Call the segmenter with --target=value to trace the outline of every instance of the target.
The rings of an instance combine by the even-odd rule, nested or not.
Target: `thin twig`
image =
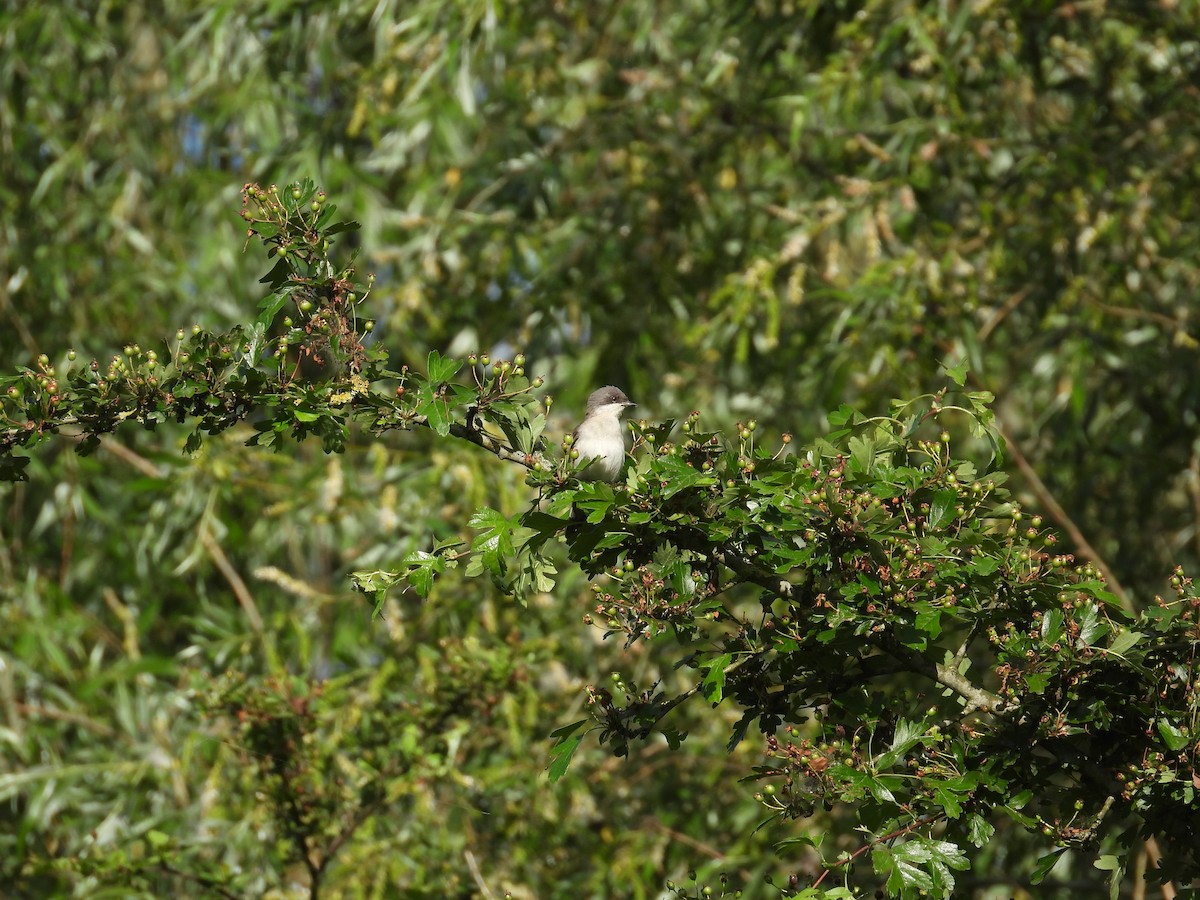
[[[1032,288],[1028,286],[1010,296],[996,313],[979,329],[978,340],[980,344],[984,343],[1000,323],[1022,302],[1031,294]]]
[[[1176,331],[1186,332],[1187,330],[1185,322],[1155,311],[1124,307],[1113,306],[1091,298],[1085,298],[1088,303],[1106,314],[1118,317],[1140,319],[1150,321]]]
[[[659,831],[674,840],[709,856],[719,862],[725,861],[726,855],[721,851],[707,844],[688,835],[671,828],[656,819],[652,818],[645,820],[651,830]]]
[[[484,881],[474,856],[470,849],[464,849],[464,857],[473,879],[480,890],[485,900],[494,900],[494,896]]]
[[[207,527],[202,527],[200,537],[201,543],[212,559],[217,568],[225,578],[246,614],[251,626],[256,633],[261,635],[264,630],[264,624],[255,602],[245,583],[235,569]]]

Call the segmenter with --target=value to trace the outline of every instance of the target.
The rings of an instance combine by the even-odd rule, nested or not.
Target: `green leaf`
[[[978,813],[971,813],[967,818],[968,834],[972,844],[978,848],[985,847],[994,835],[996,829],[988,820]]]
[[[460,359],[442,357],[438,350],[431,350],[428,355],[427,364],[428,377],[431,384],[437,384],[447,381],[455,375],[463,367],[463,363]]]
[[[372,595],[375,603],[372,615],[373,620],[380,616],[389,590],[402,581],[403,576],[396,572],[376,570],[374,571],[361,571],[351,573],[351,580],[355,589],[363,593]]]
[[[687,732],[682,732],[674,728],[663,728],[661,732],[670,750],[678,750],[684,740],[687,736]]]
[[[1040,694],[1044,692],[1050,681],[1050,675],[1047,673],[1035,673],[1026,674],[1026,685],[1029,692],[1033,694]]]
[[[482,532],[472,540],[471,548],[480,558],[484,567],[497,579],[502,578],[507,570],[507,559],[513,555],[513,537],[514,525],[510,520],[494,509],[484,507],[476,512],[469,521],[470,526]]]
[[[869,474],[872,469],[877,448],[877,444],[872,440],[863,436],[854,436],[848,442],[848,446],[855,471],[864,474]]]
[[[1093,866],[1097,869],[1110,872],[1109,883],[1109,900],[1118,900],[1125,870],[1124,864],[1121,858],[1112,854],[1107,854],[1101,856],[1094,861]]]
[[[714,705],[720,703],[723,697],[726,670],[732,661],[732,654],[722,654],[711,661],[708,665],[708,671],[701,685],[701,692],[708,701]]]
[[[1177,751],[1186,747],[1192,742],[1187,732],[1173,725],[1163,718],[1159,718],[1156,723],[1157,729],[1164,742],[1170,750]]]
[[[864,778],[862,783],[877,801],[887,804],[893,804],[897,801],[891,788],[901,786],[895,775],[891,778],[873,777],[869,775]]]
[[[274,291],[279,290],[289,279],[292,273],[290,264],[287,259],[281,257],[270,271],[260,279],[260,283],[266,284]]]
[[[1000,565],[1000,561],[996,558],[992,556],[982,556],[974,559],[971,563],[971,568],[978,574],[984,576],[989,575],[996,571]]]
[[[30,457],[14,456],[6,452],[0,455],[0,482],[19,482],[28,480],[28,475],[25,471],[30,461]],[[99,444],[98,438],[94,443]]]
[[[926,531],[937,531],[954,518],[958,498],[955,491],[947,489],[936,492],[931,503],[929,515],[926,522]]]
[[[933,887],[932,877],[918,864],[927,861],[927,856],[922,859],[920,853],[915,860],[913,851],[903,852],[910,845],[906,843],[895,848],[882,845],[876,847],[871,854],[873,868],[877,874],[886,878],[886,886],[889,892],[897,895],[903,892],[916,892],[929,893]]]
[[[1098,609],[1095,605],[1089,604],[1084,609],[1082,617],[1079,623],[1080,630],[1079,641],[1083,646],[1092,646],[1110,630],[1110,626],[1099,618]]]
[[[1067,852],[1068,848],[1062,847],[1055,850],[1039,859],[1030,877],[1031,883],[1036,885],[1041,883],[1063,854]]]
[[[662,495],[665,500],[683,491],[698,486],[709,486],[716,483],[716,478],[693,467],[677,456],[665,456],[655,459],[655,473],[661,481],[665,481],[667,486],[662,489]]]
[[[1064,623],[1064,615],[1062,609],[1052,609],[1043,614],[1041,629],[1041,634],[1044,641],[1048,643],[1054,643],[1061,637]]]
[[[1104,582],[1095,579],[1079,583],[1074,586],[1076,590],[1085,593],[1115,609],[1125,611],[1120,599],[1108,589]]]
[[[551,761],[548,770],[550,782],[556,782],[566,773],[575,752],[587,732],[576,733],[580,727],[586,724],[586,720],[581,720],[555,730],[550,736],[557,739],[555,743],[550,750]]]
[[[969,367],[969,362],[965,359],[956,365],[950,365],[945,361],[942,362],[942,366],[945,373],[948,378],[960,387],[964,385]]]
[[[948,818],[953,819],[957,819],[961,814],[962,809],[961,802],[961,796],[940,786],[934,786],[934,797],[936,802],[941,805]]]
[[[926,604],[921,604],[917,610],[914,624],[917,629],[928,634],[930,638],[936,639],[941,633],[942,629],[940,621],[944,611]]]
[[[416,414],[425,416],[431,428],[438,434],[443,437],[449,434],[451,420],[449,408],[446,402],[442,397],[430,396],[417,406]]]
[[[323,233],[328,236],[332,236],[341,233],[359,230],[362,226],[356,221],[342,221],[324,228]],[[336,208],[330,205],[327,209],[330,213]]]
[[[835,427],[843,426],[852,421],[858,416],[858,412],[851,406],[843,404],[836,410],[829,413],[827,417],[830,424]]]
[[[487,411],[488,418],[500,426],[512,448],[523,453],[532,453],[538,439],[544,430],[546,421],[544,415],[538,414],[531,418],[527,410],[520,406],[506,404],[502,406],[497,404],[490,407]]]
[[[421,597],[428,597],[431,591],[435,575],[445,570],[445,561],[443,557],[423,550],[417,550],[408,554],[403,561],[404,565],[408,567],[406,578]]]
[[[296,284],[289,284],[266,296],[258,305],[259,314],[255,321],[256,325],[264,328],[269,327],[296,288]]]
[[[1107,650],[1109,654],[1120,657],[1122,656],[1146,635],[1143,633],[1121,628],[1116,633]]]
[[[885,770],[892,767],[898,759],[916,744],[924,733],[923,726],[915,722],[900,718],[897,722],[892,742],[889,750],[880,755],[874,766],[879,770]]]

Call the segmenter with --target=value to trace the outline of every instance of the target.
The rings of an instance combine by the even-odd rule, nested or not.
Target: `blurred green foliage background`
[[[150,348],[194,321],[214,330],[252,317],[266,265],[237,218],[241,185],[313,177],[362,229],[342,247],[378,278],[366,311],[398,366],[428,353],[525,352],[569,430],[593,386],[617,383],[654,419],[702,409],[714,425],[754,415],[765,431],[817,436],[843,401],[871,412],[938,383],[940,360],[967,358],[976,387],[993,391],[1026,505],[1045,511],[1136,606],[1153,598],[1177,562],[1196,569],[1200,519],[1196,295],[1200,266],[1200,3],[1000,2],[491,2],[7,3],[0,6],[0,372],[75,350],[103,362],[132,340]],[[236,896],[292,896],[309,877],[268,815],[270,780],[255,761],[253,724],[267,697],[284,698],[312,730],[315,789],[329,809],[327,896],[658,896],[668,879],[731,877],[759,896],[763,876],[807,871],[804,850],[772,852],[798,825],[755,827],[765,816],[737,777],[761,746],[724,750],[729,715],[678,710],[688,741],[615,761],[585,744],[564,781],[546,783],[548,733],[580,716],[586,686],[619,669],[642,684],[672,676],[667,659],[607,643],[581,620],[591,605],[583,576],[565,571],[554,593],[520,609],[481,581],[450,574],[427,601],[397,594],[376,623],[346,577],[460,532],[478,504],[515,513],[531,500],[515,466],[414,433],[358,440],[340,457],[308,444],[279,455],[246,450],[244,430],[209,441],[195,460],[180,455],[184,431],[121,432],[93,457],[77,458],[66,435],[35,458],[29,484],[0,486],[0,877],[17,897],[201,894],[228,883]],[[1041,847],[1004,830],[959,884],[979,896],[1012,896]],[[1039,896],[1078,896],[1099,874],[1061,864]]]

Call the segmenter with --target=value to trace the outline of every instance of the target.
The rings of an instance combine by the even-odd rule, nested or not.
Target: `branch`
[[[956,693],[968,702],[962,714],[977,710],[1002,714],[1008,711],[1008,707],[1003,703],[999,697],[977,686],[953,667],[930,660],[892,640],[886,648],[888,653],[903,663],[910,671],[924,675]]]
[[[712,548],[707,551],[717,561],[728,568],[745,581],[752,583],[787,601],[795,601],[799,599],[799,586],[759,567],[740,553],[730,548]]]
[[[502,460],[517,463],[530,470],[539,461],[540,456],[520,452],[475,427],[475,416],[469,416],[466,423],[450,423],[449,433],[453,436],[471,442],[493,454]],[[428,421],[419,416],[414,422],[430,428]]]

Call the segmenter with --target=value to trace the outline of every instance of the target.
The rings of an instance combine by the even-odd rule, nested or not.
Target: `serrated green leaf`
[[[875,765],[878,770],[885,770],[892,767],[896,761],[919,741],[924,732],[924,728],[918,723],[901,718],[897,722],[892,742],[890,748],[880,756]]]
[[[431,384],[438,384],[449,380],[462,368],[463,363],[460,359],[443,357],[437,350],[431,350],[428,355],[427,362],[428,377]]]
[[[968,360],[964,360],[955,365],[949,365],[945,360],[942,364],[944,372],[948,378],[960,387],[965,384],[966,376],[969,370],[969,365]]]
[[[874,848],[871,854],[873,867],[878,875],[885,877],[888,891],[894,894],[916,891],[927,893],[933,889],[933,879],[917,862],[912,851],[903,853],[908,844],[903,844],[896,848],[881,845]],[[918,861],[923,863],[928,856]]]
[[[972,813],[967,818],[968,834],[972,844],[978,848],[985,847],[995,834],[995,827],[978,813]]]
[[[481,531],[472,541],[471,548],[484,567],[494,578],[501,579],[507,572],[507,559],[513,555],[513,523],[496,510],[486,507],[477,511],[468,522],[470,526]]]
[[[873,467],[877,446],[874,441],[864,436],[853,436],[848,442],[848,448],[856,471],[865,474],[869,474]]]
[[[722,701],[725,682],[725,673],[732,660],[732,654],[722,654],[711,661],[706,675],[701,684],[701,691],[707,701],[715,705]]]
[[[935,607],[925,605],[917,609],[915,620],[915,627],[935,639],[940,636],[942,630],[941,619],[944,611]]]
[[[1000,564],[999,560],[991,556],[980,556],[971,561],[971,567],[977,574],[985,576],[993,573],[998,569]]]
[[[1026,682],[1027,690],[1033,694],[1040,694],[1044,692],[1050,681],[1050,675],[1047,673],[1041,673],[1035,672],[1026,674]]]
[[[549,779],[552,783],[558,781],[568,769],[573,755],[587,732],[576,733],[583,725],[587,724],[586,720],[581,720],[557,729],[550,735],[557,740],[550,750],[551,761],[548,770]]]
[[[446,403],[442,398],[433,396],[418,405],[417,413],[425,417],[430,427],[438,434],[443,437],[449,434],[451,419],[449,409]]]

